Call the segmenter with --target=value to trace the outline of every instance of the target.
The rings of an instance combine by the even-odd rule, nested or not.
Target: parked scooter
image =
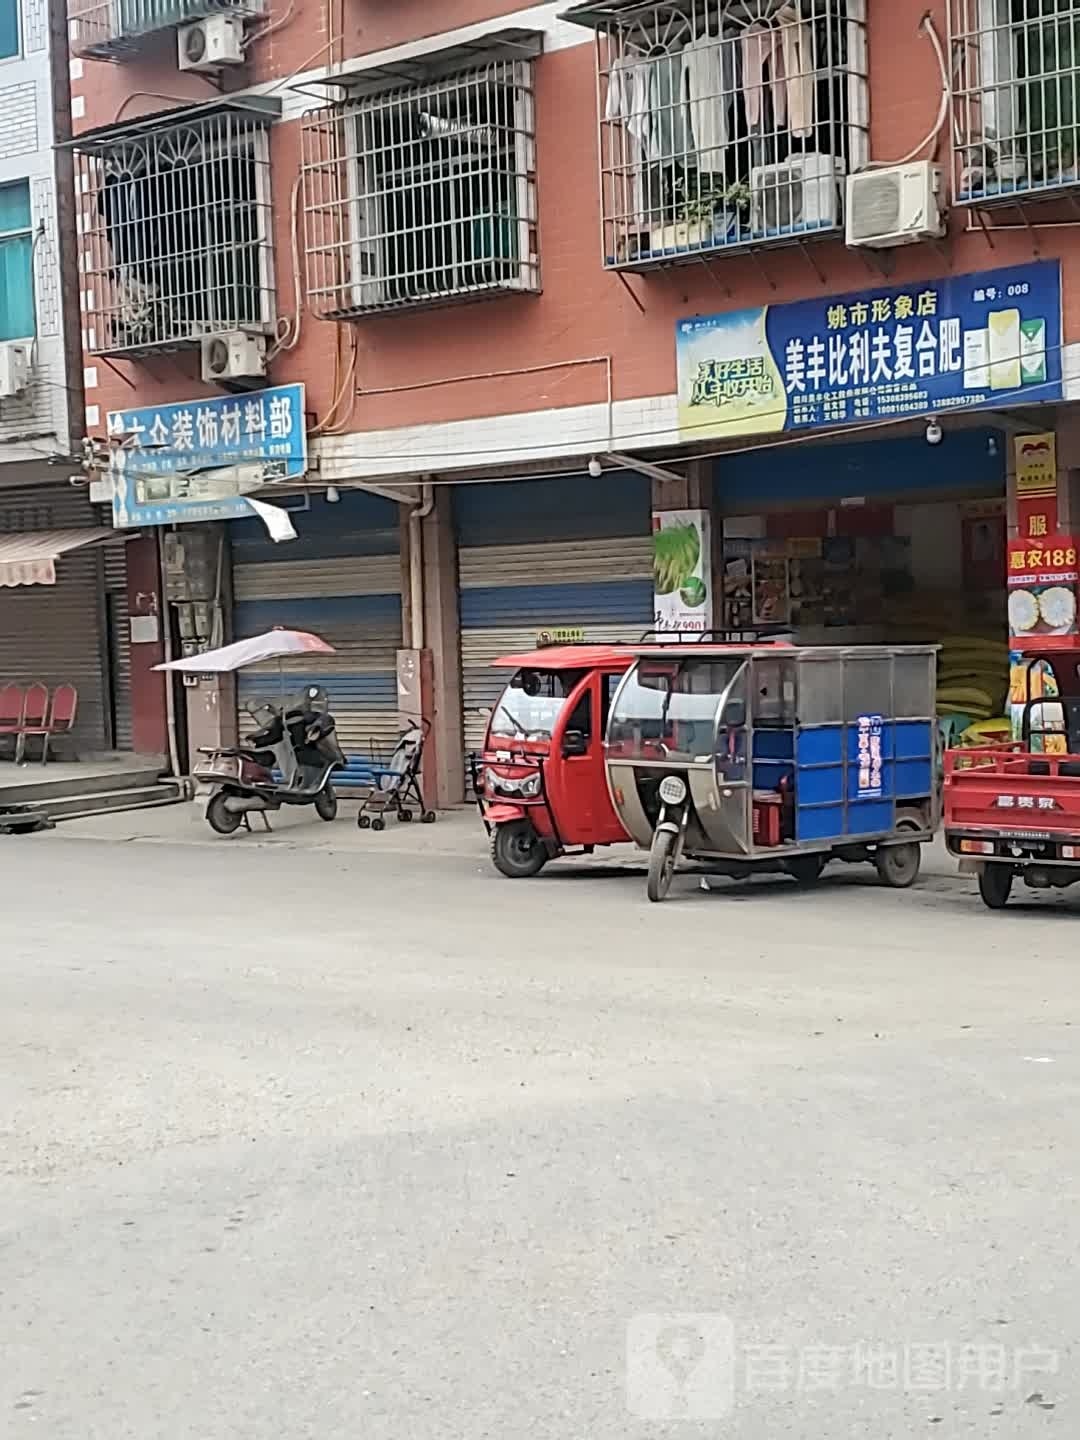
[[[346,763],[336,736],[335,720],[329,711],[327,691],[312,685],[299,697],[282,705],[266,703],[249,712],[260,726],[238,746],[200,751],[209,758],[196,764],[193,773],[201,788],[207,822],[215,832],[225,835],[235,832],[253,811],[262,814],[266,829],[270,829],[266,813],[284,806],[312,805],[320,818],[329,822],[337,817],[338,801],[331,782],[332,773]]]

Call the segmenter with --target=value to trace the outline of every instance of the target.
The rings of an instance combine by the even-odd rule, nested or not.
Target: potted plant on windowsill
[[[722,203],[722,193],[707,185],[688,193],[686,183],[682,182],[676,199],[675,218],[669,223],[653,228],[651,235],[651,248],[653,252],[705,248],[713,243],[713,216],[718,205]]]
[[[752,193],[749,185],[741,181],[728,185],[723,194],[723,209],[717,216],[717,224],[724,223],[724,240],[731,242],[749,230],[752,200]]]
[[[1076,184],[1080,178],[1080,172],[1077,165],[1076,147],[1072,137],[1066,135],[1061,138],[1058,145],[1055,163],[1052,168],[1048,166],[1048,179],[1062,185]]]
[[[651,233],[651,251],[704,249],[723,244],[747,226],[750,206],[750,191],[747,185],[739,183],[727,186],[705,186],[691,195],[684,195],[678,204],[677,217],[673,222],[653,229]]]
[[[1029,170],[1027,157],[1014,139],[1001,141],[995,160],[995,173],[999,188],[1003,190],[1016,190],[1026,188]]]

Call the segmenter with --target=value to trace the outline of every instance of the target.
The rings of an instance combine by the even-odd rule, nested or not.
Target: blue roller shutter
[[[402,645],[398,508],[392,501],[360,492],[342,492],[340,503],[330,505],[321,497],[312,497],[311,509],[293,515],[298,540],[275,545],[256,522],[232,522],[235,638],[256,634],[277,625],[312,631],[335,647],[334,655],[299,658],[284,665],[290,691],[312,683],[327,688],[341,743],[350,764],[336,782],[343,789],[363,783],[372,761],[386,758],[398,737],[396,650]],[[277,690],[277,665],[271,664],[240,673],[237,698],[241,704]]]
[[[563,629],[582,632],[586,641],[634,641],[653,623],[650,480],[631,472],[611,472],[595,480],[586,475],[457,487],[454,495],[458,544],[465,751],[479,749],[487,722],[477,712],[495,701],[506,679],[490,666],[501,655],[535,647],[542,632]]]

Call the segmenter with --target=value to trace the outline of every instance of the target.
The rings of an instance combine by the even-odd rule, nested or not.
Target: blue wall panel
[[[649,533],[651,525],[651,481],[636,472],[613,471],[594,479],[585,474],[515,482],[458,486],[454,492],[454,516],[460,546],[501,545],[570,539],[597,539]]]
[[[1004,492],[1007,438],[995,429],[950,430],[945,418],[945,436],[940,446],[929,446],[921,436],[901,439],[869,439],[846,443],[802,443],[721,457],[714,464],[714,489],[716,502],[726,514],[750,514],[782,502],[801,504],[836,501],[845,496],[883,497],[893,494],[964,488]]]

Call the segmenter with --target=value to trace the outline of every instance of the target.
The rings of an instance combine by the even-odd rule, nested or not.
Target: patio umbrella
[[[260,662],[301,654],[334,654],[334,647],[312,633],[283,629],[274,629],[263,634],[197,655],[156,665],[154,669],[160,671],[173,671],[202,674],[232,672]]]

